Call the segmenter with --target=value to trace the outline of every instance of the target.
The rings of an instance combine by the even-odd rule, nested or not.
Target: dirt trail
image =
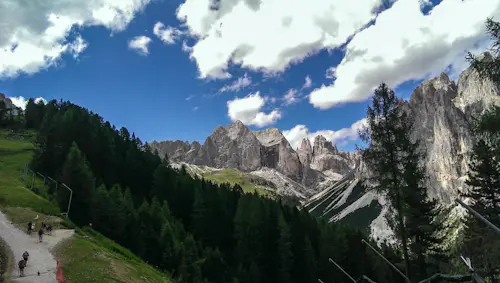
[[[73,230],[54,230],[52,236],[44,234],[42,244],[38,240],[38,234],[34,232],[29,235],[15,227],[7,218],[5,214],[0,211],[0,236],[9,246],[14,256],[14,269],[12,272],[12,282],[18,282],[49,283],[57,282],[56,277],[56,269],[57,265],[55,257],[51,254],[50,250],[60,241],[72,236],[74,232]],[[22,258],[23,251],[28,251],[29,255],[28,263],[24,270],[24,277],[19,277],[18,263]]]

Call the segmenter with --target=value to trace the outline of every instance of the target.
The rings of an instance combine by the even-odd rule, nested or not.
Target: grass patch
[[[57,229],[66,228],[66,225],[62,224],[66,221],[59,217],[54,216],[50,216],[45,214],[34,211],[30,208],[22,207],[7,207],[2,210],[7,216],[9,220],[13,222],[16,227],[23,231],[27,232],[27,225],[31,220],[35,227],[33,233],[37,232],[40,229],[42,221],[43,223],[52,225],[53,229]],[[38,216],[38,219],[34,219]]]
[[[207,180],[213,181],[220,184],[224,183],[228,183],[232,185],[236,184],[240,185],[245,193],[252,193],[256,192],[260,195],[268,197],[274,197],[273,193],[268,190],[264,189],[263,186],[256,184],[252,177],[247,174],[241,172],[233,169],[224,169],[204,174],[204,178]]]
[[[5,139],[5,135],[0,135],[0,207],[4,208],[9,207],[26,207],[42,213],[56,215],[60,214],[57,206],[26,188],[21,179],[24,172],[24,168],[25,164],[29,163],[33,154],[33,146],[30,139],[16,140]]]
[[[66,240],[55,247],[54,251],[61,263],[65,279],[69,282],[171,282],[168,277],[152,267],[146,264],[127,250],[108,239],[102,236],[93,237],[94,233],[89,233],[89,229],[82,229],[78,235]],[[115,251],[120,249],[120,253]]]
[[[0,238],[0,283],[2,283],[11,282],[10,277],[11,279],[11,272],[13,271],[14,257],[13,253],[8,245]]]

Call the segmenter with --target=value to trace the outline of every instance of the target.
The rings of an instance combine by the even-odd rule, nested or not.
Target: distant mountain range
[[[339,150],[323,136],[316,136],[312,144],[308,139],[304,139],[298,149],[292,148],[279,129],[271,128],[259,131],[251,131],[240,120],[226,126],[218,126],[202,145],[197,142],[171,141],[153,142],[149,145],[162,156],[166,154],[174,164],[185,163],[206,168],[229,168],[236,169],[249,176],[258,177],[273,185],[266,188],[282,196],[294,198],[313,214],[334,221],[343,220],[360,227],[368,228],[372,236],[380,239],[387,238],[391,233],[385,221],[384,198],[369,190],[370,184],[363,180],[368,171],[361,158],[359,153]],[[415,89],[409,100],[402,102],[404,108],[415,121],[412,138],[420,141],[426,152],[425,166],[428,174],[429,196],[440,199],[445,204],[451,204],[453,200],[464,188],[472,146],[474,142],[471,132],[471,124],[473,117],[484,112],[491,105],[500,105],[500,86],[490,81],[481,80],[476,72],[470,68],[461,73],[457,83],[443,73],[438,77],[425,81]]]

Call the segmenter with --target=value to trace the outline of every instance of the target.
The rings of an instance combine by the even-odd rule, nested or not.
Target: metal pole
[[[34,186],[35,173],[34,172],[30,170],[33,174],[32,175],[32,179],[31,190],[33,190]]]
[[[24,172],[24,176],[23,180],[26,185],[27,179],[27,169],[28,165],[26,164],[25,163]]]
[[[44,186],[45,184],[46,179],[45,176],[38,172],[37,173],[38,175],[42,177],[43,177],[44,181]]]
[[[344,270],[334,261],[330,258],[329,257],[329,261],[332,263],[344,273],[352,282],[356,282],[356,280],[355,280]]]
[[[58,182],[54,180],[49,176],[46,177],[57,185],[56,186],[55,190],[57,193],[58,183]]]
[[[403,277],[405,278],[406,282],[411,283],[410,279],[396,267],[388,260],[374,248],[363,239],[361,241],[369,247],[387,263]]]
[[[472,214],[489,226],[498,233],[500,233],[500,229],[493,224],[482,216],[477,212],[457,198],[455,201],[463,207],[470,211]]]
[[[73,191],[66,185],[63,182],[62,184],[63,186],[67,188],[70,192],[70,196],[66,215],[69,219],[69,217],[70,207],[72,199],[72,195]]]

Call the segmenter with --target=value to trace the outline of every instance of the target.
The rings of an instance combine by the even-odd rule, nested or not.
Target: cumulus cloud
[[[293,89],[289,89],[283,97],[284,103],[285,107],[286,106],[299,102],[299,100],[298,93],[296,89],[292,88]]]
[[[308,138],[312,143],[317,135],[321,135],[334,144],[345,145],[347,142],[356,140],[358,137],[358,131],[368,124],[365,118],[362,119],[354,123],[348,128],[343,128],[339,130],[335,131],[331,130],[321,130],[313,132],[310,132],[308,128],[304,125],[297,125],[291,129],[283,131],[283,134],[293,148],[295,149],[299,147],[303,139]]]
[[[148,49],[148,45],[151,43],[152,39],[146,36],[137,36],[132,39],[128,41],[128,47],[133,50],[137,52],[140,55],[146,56],[149,52]]]
[[[306,89],[311,87],[312,85],[312,81],[310,77],[308,76],[306,76],[305,79],[305,81],[302,87],[302,89]]]
[[[21,96],[17,96],[19,97],[9,97],[14,105],[17,107],[22,108],[20,109],[25,110],[27,105],[28,101],[25,97]],[[42,97],[37,97],[39,98],[35,98],[35,103],[43,102],[45,105],[47,102],[47,100]]]
[[[138,11],[142,10],[151,0],[96,0],[90,1],[84,0],[62,1],[31,1],[1,0],[0,5],[0,78],[6,78],[15,77],[21,73],[32,74],[56,64],[63,54],[68,54],[76,57],[88,46],[83,38],[73,32],[75,27],[92,26],[103,26],[114,32],[123,31]]]
[[[334,69],[327,71],[328,76],[336,78],[332,84],[315,89],[309,96],[310,102],[315,108],[326,109],[341,103],[362,101],[367,99],[375,88],[383,81],[393,88],[406,81],[426,78],[437,75],[445,70],[451,73],[461,72],[467,65],[462,63],[465,52],[486,37],[484,27],[486,17],[500,16],[500,1],[496,0],[451,0],[443,1],[432,9],[428,14],[422,14],[421,5],[428,1],[401,0],[394,3],[391,8],[382,12],[377,18],[375,24],[357,33],[347,45],[345,56],[339,65]]]
[[[265,106],[266,98],[261,97],[258,91],[256,93],[250,94],[243,98],[236,98],[227,102],[228,111],[228,115],[233,122],[239,120],[243,123],[247,125],[253,125],[258,127],[262,127],[267,126],[273,124],[282,117],[282,115],[279,109],[275,109],[268,113],[263,112],[262,109]]]
[[[252,83],[252,81],[250,77],[249,78],[246,72],[243,77],[240,77],[232,83],[228,85],[225,85],[218,91],[223,92],[227,92],[229,91],[236,92],[248,86]]]
[[[190,54],[191,58],[196,61],[201,78],[227,78],[231,76],[228,71],[228,67],[232,64],[238,64],[245,68],[271,73],[281,72],[292,63],[296,63],[324,48],[330,49],[341,46],[351,36],[376,17],[376,10],[381,4],[383,0],[367,0],[347,1],[313,0],[308,1],[290,0],[261,1],[257,0],[218,0],[216,10],[211,0],[187,0],[177,9],[177,18],[181,20],[191,36],[197,39]]]
[[[174,44],[179,37],[183,34],[180,30],[170,26],[165,27],[163,23],[159,22],[158,22],[154,25],[153,29],[153,33],[161,40],[166,44]]]

